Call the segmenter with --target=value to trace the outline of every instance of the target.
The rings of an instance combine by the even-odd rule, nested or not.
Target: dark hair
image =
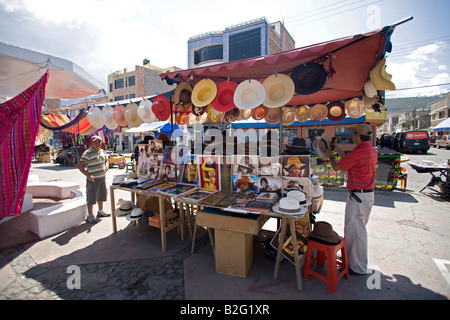
[[[364,135],[360,134],[360,137],[361,141],[369,141],[370,139],[370,135]]]

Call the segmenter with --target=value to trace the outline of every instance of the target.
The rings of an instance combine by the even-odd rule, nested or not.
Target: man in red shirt
[[[376,149],[371,145],[370,138],[373,129],[367,124],[363,123],[350,128],[353,132],[353,142],[357,145],[347,156],[337,144],[336,149],[341,159],[338,163],[334,158],[331,150],[327,150],[325,153],[330,159],[331,165],[335,171],[341,170],[347,172],[347,188],[350,193],[347,199],[345,213],[345,224],[344,231],[347,248],[349,269],[352,274],[367,274],[368,257],[367,234],[366,226],[374,201],[375,172],[378,156]]]

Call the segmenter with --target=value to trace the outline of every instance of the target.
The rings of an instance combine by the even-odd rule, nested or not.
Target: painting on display
[[[277,195],[281,197],[282,193],[282,188],[283,186],[281,177],[262,176],[258,176],[258,191],[261,192],[273,192],[277,193]]]
[[[311,199],[312,181],[308,178],[307,178],[285,177],[282,177],[283,191],[283,197],[285,197],[289,191],[297,190],[305,193],[305,198],[307,199]]]
[[[233,175],[252,176],[256,176],[258,173],[258,156],[256,155],[237,155],[233,156]]]
[[[181,181],[181,177],[183,173],[183,167],[181,166],[177,166],[173,164],[163,164],[161,170],[161,174],[160,179],[166,181],[175,182],[179,182]]]
[[[163,163],[166,164],[173,164],[184,165],[185,160],[186,158],[186,154],[187,148],[172,146],[168,146],[164,147],[164,152]]]
[[[282,176],[289,177],[310,177],[310,155],[291,155],[289,156],[281,156],[282,164]]]
[[[244,192],[251,191],[257,192],[257,176],[239,175],[233,174],[232,177],[232,183],[233,191],[240,191]]]
[[[181,178],[181,183],[191,184],[196,185],[198,185],[199,181],[199,175],[198,170],[197,157],[194,155],[187,155],[184,166],[183,165],[183,170]]]
[[[220,190],[220,180],[221,176],[219,158],[218,156],[208,155],[210,156],[198,156],[199,183],[199,187],[213,191],[217,191]]]
[[[155,154],[155,153],[159,154],[164,152],[163,144],[162,140],[150,140],[149,143],[149,153]]]
[[[280,177],[282,172],[282,165],[280,162],[280,158],[278,157],[259,157],[258,160],[259,160],[258,167],[258,176],[265,176]]]

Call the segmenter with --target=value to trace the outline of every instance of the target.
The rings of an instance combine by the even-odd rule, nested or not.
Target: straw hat
[[[158,120],[162,121],[166,121],[170,116],[171,112],[170,103],[169,99],[164,95],[159,95],[154,98],[154,99],[152,103],[152,110]]]
[[[275,108],[283,106],[291,100],[295,92],[295,87],[294,83],[290,77],[286,75],[282,74],[275,74],[270,76],[263,81],[263,85],[265,89],[266,93],[266,97],[263,103],[263,105],[269,108]]]
[[[152,102],[148,100],[145,100],[140,103],[138,108],[137,111],[138,115],[143,121],[147,123],[151,123],[155,121],[156,117],[153,112],[152,109]]]
[[[348,100],[345,104],[345,108],[347,112],[348,115],[353,118],[358,118],[363,116],[364,114],[364,105],[361,100],[357,98],[352,98],[354,99]]]
[[[314,140],[312,145],[314,150],[318,153],[319,157],[323,159],[327,159],[328,157],[325,153],[325,151],[331,148],[331,143],[329,137],[324,133],[322,136],[315,140]]]
[[[126,109],[124,115],[125,118],[132,127],[138,127],[142,124],[142,120],[138,115],[137,111],[138,109],[138,105],[135,103],[129,103],[128,105],[127,103]]]
[[[328,222],[322,221],[317,221],[319,222],[315,222],[313,231],[308,235],[308,238],[312,240],[318,240],[318,241],[323,243],[324,242],[327,244],[337,244],[341,242],[339,235],[333,230],[332,226]]]
[[[87,119],[91,125],[98,129],[102,128],[105,124],[106,123],[106,119],[99,107],[91,107],[87,115]]]
[[[106,119],[105,125],[108,129],[113,130],[114,130],[118,127],[118,123],[113,119],[113,108],[108,106],[105,106],[102,111]]]
[[[327,78],[327,73],[322,65],[314,62],[307,62],[309,63],[299,65],[295,68],[291,74],[291,78],[295,85],[295,90],[298,94],[307,95],[312,94],[318,91],[323,87],[326,82]]]
[[[187,117],[186,124],[189,126],[194,126],[197,121],[197,116],[192,113],[191,113],[190,114],[189,113]]]
[[[134,207],[135,209],[135,204],[131,201],[121,201],[119,208],[115,209],[114,214],[116,217],[125,215],[130,214],[133,209]],[[120,203],[120,200],[119,201]]]
[[[284,107],[283,111],[283,115],[282,120],[283,125],[290,125],[296,121],[296,111],[294,107]]]
[[[125,108],[123,105],[116,105],[118,106],[114,106],[113,117],[113,119],[117,122],[119,126],[123,127],[128,125],[128,123],[125,118],[124,116]]]
[[[328,116],[327,114],[328,119],[332,120],[333,121],[339,121],[345,118],[346,114],[345,113],[345,107],[344,103],[340,102],[332,102],[327,105],[328,111]]]
[[[304,214],[308,211],[307,210],[305,206],[300,206],[299,201],[297,201],[291,198],[284,198],[280,199],[279,203],[273,206],[272,210],[275,212],[288,215],[297,215]]]
[[[367,96],[372,98],[376,96],[378,94],[377,90],[374,85],[372,81],[373,80],[367,80],[364,86],[364,92]]]
[[[265,117],[265,121],[269,124],[276,124],[280,122],[280,117],[281,109],[279,108],[269,108],[267,114]]]
[[[231,110],[235,108],[234,99],[234,95],[235,91],[238,86],[238,84],[232,81],[223,81],[217,85],[217,94],[215,98],[211,103],[212,107],[216,110],[220,112],[226,112]]]
[[[288,169],[292,166],[294,165],[296,167],[300,169],[301,168],[306,165],[305,164],[301,163],[298,157],[289,157],[287,162],[285,168]]]
[[[326,118],[328,114],[328,108],[323,104],[315,104],[309,111],[309,116],[311,120],[313,120],[324,121]]]
[[[182,110],[186,110],[190,107],[192,103],[191,99],[192,91],[192,86],[186,82],[182,82],[177,85],[177,86],[174,92],[173,99],[174,103],[176,107],[180,107]]]
[[[252,110],[250,109],[247,110],[243,109],[239,109],[238,107],[239,113],[239,115],[236,120],[246,120],[250,118],[252,114]]]
[[[370,72],[370,80],[372,80],[373,84],[377,90],[396,90],[395,84],[391,81],[392,77],[392,75],[388,74],[385,69],[386,67],[385,62],[386,64],[386,59],[382,58],[377,64]]]
[[[266,106],[260,105],[262,106],[259,106],[254,109],[253,108],[252,117],[255,120],[260,120],[264,119],[268,112],[268,108]]]
[[[200,107],[206,106],[212,102],[216,96],[217,92],[217,87],[214,81],[210,79],[201,79],[195,86],[192,92],[191,97],[192,102],[195,106]]]
[[[257,80],[252,79],[248,81],[246,80],[240,83],[236,89],[233,97],[234,103],[239,109],[249,110],[255,108],[263,103],[266,97],[266,92],[264,86]]]
[[[365,95],[367,94],[363,94],[363,100],[362,100],[365,110],[367,110],[369,112],[379,112],[381,103],[377,97],[369,97]]]
[[[177,114],[177,118],[176,121],[178,125],[182,125],[186,124],[188,116],[188,114],[184,112],[181,112]]]
[[[207,108],[207,117],[209,122],[212,123],[218,123],[222,121],[224,116],[224,112],[220,112],[213,108],[211,104],[209,104]]]
[[[297,110],[297,120],[300,122],[306,122],[309,118],[309,110],[310,110],[309,106],[305,105],[301,105]]]

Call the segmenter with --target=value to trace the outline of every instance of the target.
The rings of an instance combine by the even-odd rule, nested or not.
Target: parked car
[[[411,153],[420,151],[426,154],[430,147],[429,142],[429,135],[427,131],[423,130],[414,130],[412,131],[408,131],[400,136],[400,152],[405,153]]]
[[[429,140],[430,147],[437,147],[437,140],[438,140],[442,137],[434,135],[430,135]]]
[[[439,149],[443,147],[443,148],[450,149],[450,135],[443,135],[441,139],[437,140],[436,145],[437,143],[437,148]]]

